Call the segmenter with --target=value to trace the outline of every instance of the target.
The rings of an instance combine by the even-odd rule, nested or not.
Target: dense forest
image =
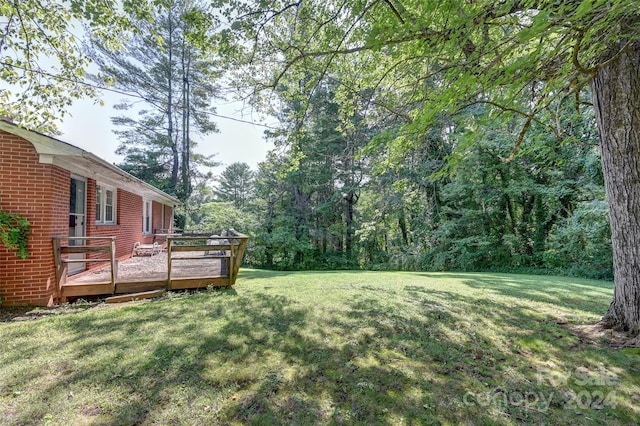
[[[442,116],[438,125],[400,156],[381,148],[381,141],[393,135],[395,122],[378,122],[374,127],[366,115],[376,112],[353,108],[349,117],[344,116],[332,87],[326,86],[314,92],[302,120],[290,121],[286,110],[281,116],[282,131],[265,133],[276,147],[254,172],[244,163],[230,164],[221,175],[200,185],[188,208],[187,227],[206,229],[235,228],[252,236],[246,260],[252,266],[281,269],[329,269],[352,268],[410,270],[479,270],[552,272],[611,279],[612,275],[611,243],[596,129],[591,108],[577,110],[569,104],[563,112],[566,126],[571,128],[573,137],[560,143],[544,129],[532,127],[514,159],[507,161],[519,123],[485,118],[482,108],[471,108],[453,117]],[[482,134],[480,142],[468,144],[469,133]]]
[[[316,63],[294,55],[283,74],[278,51],[287,52],[297,42],[282,31],[292,17],[306,23],[306,14],[287,17],[289,6],[272,16],[264,10],[265,23],[245,19],[238,9],[228,9],[237,19],[232,31],[224,29],[205,1],[177,0],[155,9],[151,19],[131,17],[139,31],[118,50],[95,36],[86,52],[101,69],[93,79],[101,83],[111,82],[119,90],[139,94],[146,107],[139,109],[137,98],[117,106],[127,114],[114,117],[125,170],[184,200],[184,212],[177,217],[177,227],[215,232],[230,226],[253,237],[245,261],[252,266],[277,269],[485,270],[550,272],[611,279],[613,254],[595,114],[589,89],[578,79],[565,88],[534,78],[506,91],[508,77],[517,79],[536,56],[531,54],[488,77],[468,69],[464,79],[446,74],[448,67],[435,60],[443,70],[417,78],[430,68],[421,59],[425,52],[397,54],[372,45],[369,56],[334,58],[319,75]],[[196,152],[199,138],[216,131],[210,101],[221,96],[219,84],[226,72],[228,89],[251,88],[250,104],[275,118],[278,124],[264,133],[275,148],[255,171],[242,162],[229,165],[219,177],[210,173],[215,161]],[[495,89],[462,96],[458,92],[486,83],[481,78],[489,78]],[[388,62],[386,73],[378,74],[376,61]],[[326,29],[337,23],[329,7]],[[441,73],[455,82],[444,86]],[[316,57],[325,61],[321,43]],[[457,59],[462,68],[470,66],[464,58]],[[454,106],[450,101],[458,96],[464,101]]]

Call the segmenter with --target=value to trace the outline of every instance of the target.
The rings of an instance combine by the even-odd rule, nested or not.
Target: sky
[[[69,114],[57,125],[62,134],[55,137],[92,153],[111,163],[119,163],[124,159],[114,153],[120,143],[112,130],[116,128],[111,122],[111,116],[121,115],[123,111],[115,110],[113,106],[119,103],[125,95],[107,90],[102,91],[100,98],[104,102],[103,106],[91,99],[77,100],[68,110]],[[225,167],[235,162],[246,162],[253,170],[257,170],[257,164],[265,159],[268,151],[273,148],[272,144],[265,141],[263,137],[265,127],[248,123],[244,123],[220,117],[212,117],[221,132],[193,138],[197,144],[195,152],[206,155],[215,154],[213,160],[223,164],[213,170],[215,175],[221,174]],[[221,101],[216,105],[216,114],[255,123],[264,123],[263,119],[238,102],[234,103]],[[40,65],[46,69],[55,61],[50,58],[41,58]],[[69,30],[82,32],[82,26],[73,20]],[[97,73],[95,65],[90,65],[89,72]]]
[[[121,100],[122,95],[110,93],[103,93],[102,98],[104,102],[103,106],[89,99],[77,100],[69,110],[71,116],[65,117],[58,129],[63,133],[57,138],[90,152],[112,163],[119,163],[123,158],[114,154],[119,142],[116,135],[111,131],[117,127],[111,124],[111,117],[123,113],[112,107]],[[265,159],[267,152],[274,146],[264,140],[263,135],[265,128],[260,126],[244,123],[222,118],[213,117],[221,132],[204,136],[197,136],[195,139],[198,144],[195,151],[204,155],[216,154],[214,160],[223,164],[213,170],[215,175],[221,174],[225,167],[234,162],[246,162],[253,170],[257,170],[257,164]],[[239,103],[227,103],[216,105],[217,114],[253,122],[261,122],[257,115],[253,115]]]

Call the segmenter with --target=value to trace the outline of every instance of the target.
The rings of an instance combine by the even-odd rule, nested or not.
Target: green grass
[[[9,425],[248,424],[597,424],[618,425],[637,424],[640,414],[640,364],[636,350],[622,351],[585,344],[559,323],[588,324],[597,322],[611,301],[612,283],[566,278],[497,274],[354,272],[270,272],[244,269],[234,289],[169,296],[158,300],[107,309],[94,309],[27,322],[0,324],[0,423]]]

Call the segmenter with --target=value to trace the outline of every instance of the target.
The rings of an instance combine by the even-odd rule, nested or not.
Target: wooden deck
[[[210,286],[223,287],[230,287],[235,284],[244,255],[248,237],[231,229],[226,236],[171,236],[167,238],[167,250],[163,257],[156,255],[166,265],[163,271],[147,271],[142,264],[134,277],[120,271],[119,263],[115,257],[115,237],[102,238],[94,237],[53,237],[53,246],[56,263],[57,295],[58,302],[64,302],[70,297],[95,296],[108,296],[164,290],[198,289]],[[103,268],[97,272],[80,273],[80,277],[67,277],[67,267],[68,263],[98,263]],[[78,254],[84,255],[85,259],[76,259]],[[121,264],[124,268],[126,260]]]

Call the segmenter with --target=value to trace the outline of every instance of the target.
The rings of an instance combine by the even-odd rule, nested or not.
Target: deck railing
[[[115,237],[53,237],[57,299],[63,303],[67,297],[132,293],[162,289],[192,289],[206,287],[210,285],[230,287],[235,284],[247,245],[248,237],[232,229],[221,235],[189,236],[167,236],[167,274],[165,278],[134,280],[127,280],[124,276],[118,281],[118,262],[116,256]],[[68,265],[74,263],[102,263],[110,266],[110,276],[108,281],[94,282],[67,280]],[[184,267],[176,274],[173,267],[187,260],[196,260],[186,272]],[[218,261],[219,268],[212,267]]]
[[[180,236],[168,237],[167,255],[168,263],[168,283],[170,289],[199,287],[203,285],[223,285],[229,287],[235,284],[239,269],[243,259],[249,237],[231,229],[223,235],[189,236]],[[218,261],[221,266],[219,275],[207,274],[202,274],[186,278],[177,277],[173,275],[173,263],[189,260],[199,260],[207,262]]]
[[[117,279],[117,260],[115,254],[115,237],[65,237],[52,237],[55,267],[57,299],[63,301],[69,296],[75,296],[114,293]],[[110,264],[110,280],[106,282],[77,285],[71,285],[67,284],[68,265],[77,263],[97,263]],[[81,255],[73,258],[74,254]]]

